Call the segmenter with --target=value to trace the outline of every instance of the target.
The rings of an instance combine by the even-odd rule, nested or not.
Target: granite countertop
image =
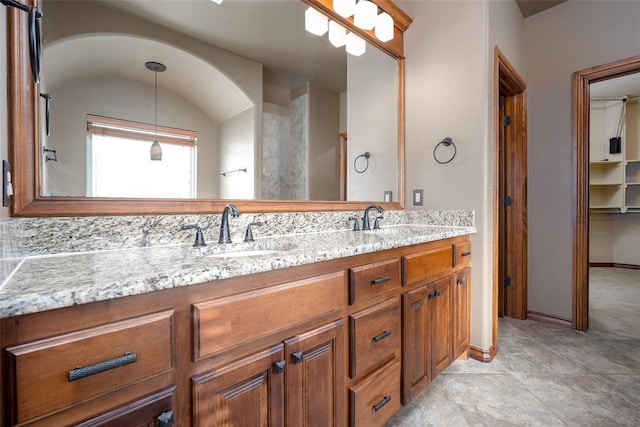
[[[389,249],[475,233],[475,227],[413,225],[400,225],[364,232],[336,231],[276,236],[259,239],[252,243],[212,244],[198,249],[190,245],[180,245],[26,257],[13,274],[0,288],[0,318],[31,313],[81,304],[213,281],[222,279]],[[246,250],[269,250],[274,251],[251,256],[229,257],[209,256],[222,252],[233,252]]]

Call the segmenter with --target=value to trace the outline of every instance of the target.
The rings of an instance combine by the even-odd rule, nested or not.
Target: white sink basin
[[[241,250],[217,253],[205,256],[212,258],[228,258],[243,257],[254,256],[271,255],[276,254],[282,251],[277,250],[269,249],[256,249],[254,250]]]

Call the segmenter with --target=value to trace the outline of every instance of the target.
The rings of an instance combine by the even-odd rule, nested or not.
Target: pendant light
[[[154,137],[155,135],[154,141],[150,149],[150,159],[153,161],[158,161],[162,160],[162,150],[160,145],[157,140],[157,109],[158,99],[157,90],[158,86],[157,81],[157,73],[166,71],[166,66],[158,62],[150,61],[145,63],[146,68],[154,72],[155,80],[155,104]]]

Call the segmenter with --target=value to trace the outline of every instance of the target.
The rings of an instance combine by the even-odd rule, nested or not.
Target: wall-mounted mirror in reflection
[[[112,198],[190,198],[207,199],[383,201],[386,191],[397,197],[399,186],[398,155],[398,64],[395,58],[368,44],[362,56],[353,56],[305,30],[304,12],[308,5],[298,1],[263,1],[225,0],[221,5],[211,1],[71,1],[45,0],[40,3],[44,13],[41,117],[46,117],[45,96],[50,96],[48,133],[45,119],[40,122],[40,196],[56,198],[100,197]],[[151,160],[151,144],[161,147],[162,160]],[[366,172],[355,158],[366,152],[370,153]],[[339,163],[341,134],[346,136],[345,161]],[[167,69],[159,72],[145,66],[150,61],[164,65]],[[340,192],[340,182],[346,182],[346,191]]]

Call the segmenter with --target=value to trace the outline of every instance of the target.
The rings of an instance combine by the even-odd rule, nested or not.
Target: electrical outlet
[[[384,202],[392,202],[393,198],[392,194],[394,193],[391,191],[384,191],[384,199],[383,197]]]
[[[413,190],[413,205],[416,206],[422,206],[423,204],[423,190],[421,189],[419,190]]]

